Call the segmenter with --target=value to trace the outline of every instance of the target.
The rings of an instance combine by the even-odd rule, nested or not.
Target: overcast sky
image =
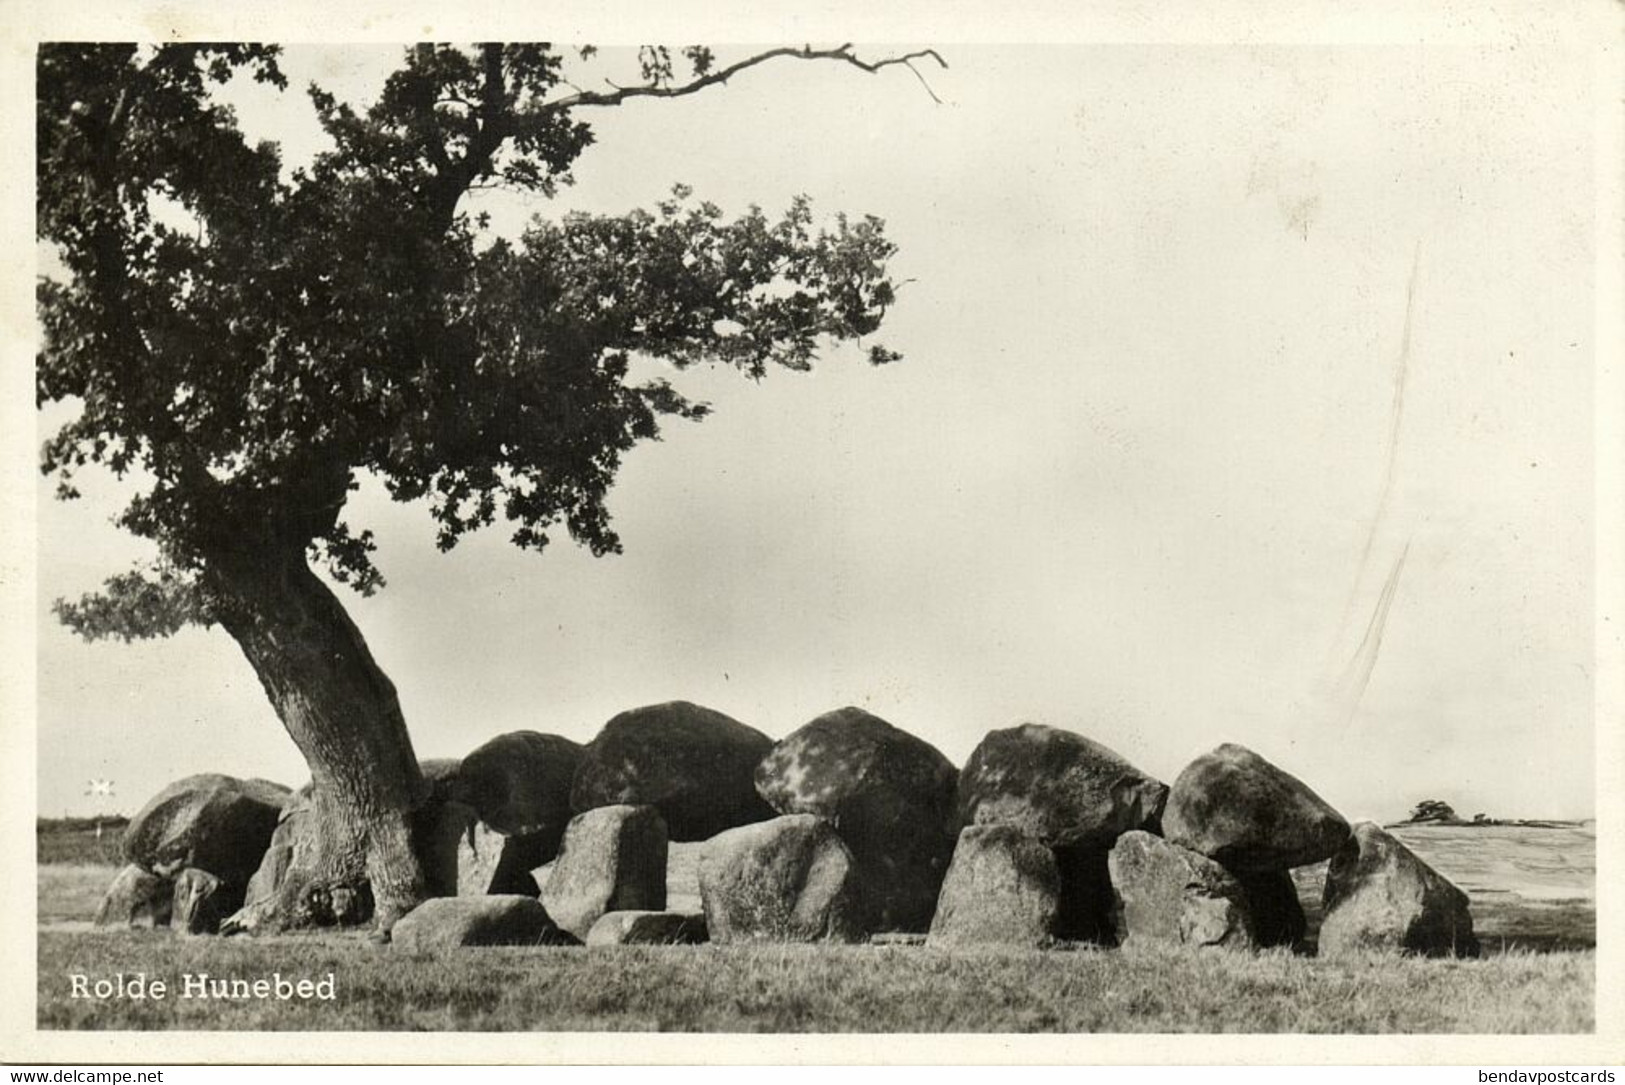
[[[1542,49],[942,46],[952,69],[927,73],[940,105],[908,74],[783,62],[696,97],[591,113],[599,138],[559,200],[485,197],[498,229],[515,234],[529,215],[649,206],[680,181],[732,212],[810,194],[817,212],[877,213],[900,248],[894,272],[907,283],[878,338],[906,360],[874,370],[854,346],[828,352],[814,374],[774,373],[758,385],[721,370],[680,374],[678,385],[717,410],[630,454],[610,501],[627,553],[596,560],[561,539],[542,556],[512,550],[499,528],[439,555],[428,514],[364,485],[349,521],[375,530],[388,589],[368,601],[339,589],[399,693],[420,756],[459,756],[501,731],[530,728],[587,741],[615,711],[677,697],[711,705],[778,738],[829,708],[859,704],[963,761],[986,731],[1029,720],[1080,730],[1166,780],[1218,742],[1241,742],[1297,774],[1347,814],[1394,818],[1424,797],[1511,817],[1593,813],[1592,634],[1593,116],[1587,62]],[[171,778],[210,770],[302,783],[308,774],[234,643],[217,629],[136,645],[76,642],[49,615],[50,599],[91,589],[145,552],[109,524],[121,494],[108,482],[64,506],[40,488],[39,801],[42,814],[96,812],[84,781],[111,776],[126,813]],[[297,47],[283,61],[294,87],[234,91],[244,126],[302,162],[320,145],[301,86],[312,79],[363,104],[398,51]]]

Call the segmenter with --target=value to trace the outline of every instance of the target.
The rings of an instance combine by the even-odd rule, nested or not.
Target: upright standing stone
[[[662,813],[671,841],[704,841],[724,830],[774,817],[774,810],[756,793],[754,769],[773,746],[768,736],[717,711],[681,700],[629,710],[612,718],[585,751],[571,788],[571,805],[578,812],[615,804],[653,805]]]
[[[1055,925],[1060,905],[1061,879],[1052,851],[1027,832],[1013,825],[972,825],[961,832],[942,890],[928,938],[928,946],[990,945],[1037,948],[1049,945],[1055,939]]]
[[[596,921],[607,912],[629,910],[661,911],[665,908],[667,840],[665,824],[656,810],[646,806],[618,805],[594,809],[573,818],[565,831],[562,848],[542,891],[542,902],[555,924],[583,941]]]
[[[1127,946],[1152,943],[1249,949],[1254,943],[1252,919],[1242,885],[1219,864],[1199,854],[1142,831],[1130,831],[1119,838],[1109,855],[1110,877],[1116,900],[1118,939]]]
[[[1349,840],[1349,825],[1330,805],[1297,779],[1250,750],[1236,744],[1224,744],[1195,760],[1176,777],[1163,818],[1164,835],[1171,841],[1215,859],[1235,873],[1278,872],[1328,859]]]
[[[182,935],[205,935],[219,933],[221,922],[243,904],[243,887],[232,887],[208,872],[189,868],[179,873],[174,881],[171,927]]]
[[[1325,883],[1324,914],[1319,934],[1319,952],[1322,957],[1334,957],[1362,950],[1415,953],[1432,956],[1477,957],[1480,948],[1475,935],[1468,896],[1379,826],[1364,820],[1355,824],[1351,842],[1331,860]]]
[[[865,936],[863,899],[850,852],[827,823],[809,814],[784,816],[720,833],[705,844],[699,859],[699,887],[710,940],[720,943],[754,941],[803,942],[856,942]]]
[[[94,920],[96,927],[154,928],[170,923],[173,901],[173,887],[170,879],[155,875],[134,864],[129,864],[120,870],[106,892]]]
[[[861,709],[850,707],[823,714],[777,743],[754,772],[757,792],[781,814],[809,813],[828,820],[854,857],[870,914],[868,926],[877,930],[925,930],[929,924],[958,830],[955,803],[958,773],[950,761],[932,746]]]

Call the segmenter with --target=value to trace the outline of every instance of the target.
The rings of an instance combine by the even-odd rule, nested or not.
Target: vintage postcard
[[[1617,1062],[1620,1050],[1620,70],[1617,8],[1321,5],[844,11],[379,10],[74,4],[30,10],[8,27],[5,562],[7,795],[5,1060],[288,1061]]]

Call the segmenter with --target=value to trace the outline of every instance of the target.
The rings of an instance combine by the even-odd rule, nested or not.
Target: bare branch
[[[831,49],[814,49],[810,46],[776,48],[757,54],[686,83],[670,86],[652,84],[630,87],[620,87],[605,80],[613,89],[608,92],[583,91],[545,104],[542,108],[549,111],[563,111],[579,106],[613,106],[635,97],[670,98],[690,95],[711,86],[724,83],[740,72],[780,57],[804,60],[829,60],[846,63],[872,75],[889,66],[902,65],[914,73],[934,101],[942,103],[912,62],[929,58],[945,69],[949,68],[946,62],[933,48],[868,62],[852,53],[851,42]]]

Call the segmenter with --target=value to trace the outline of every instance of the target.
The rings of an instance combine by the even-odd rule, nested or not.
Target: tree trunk
[[[254,927],[261,930],[364,921],[371,913],[384,931],[426,896],[425,876],[415,849],[414,812],[429,793],[415,756],[393,684],[376,664],[361,634],[335,596],[310,569],[302,549],[220,555],[208,562],[208,581],[219,623],[234,637],[259,678],[272,705],[311,768],[313,789],[286,873],[271,900],[260,904]]]

